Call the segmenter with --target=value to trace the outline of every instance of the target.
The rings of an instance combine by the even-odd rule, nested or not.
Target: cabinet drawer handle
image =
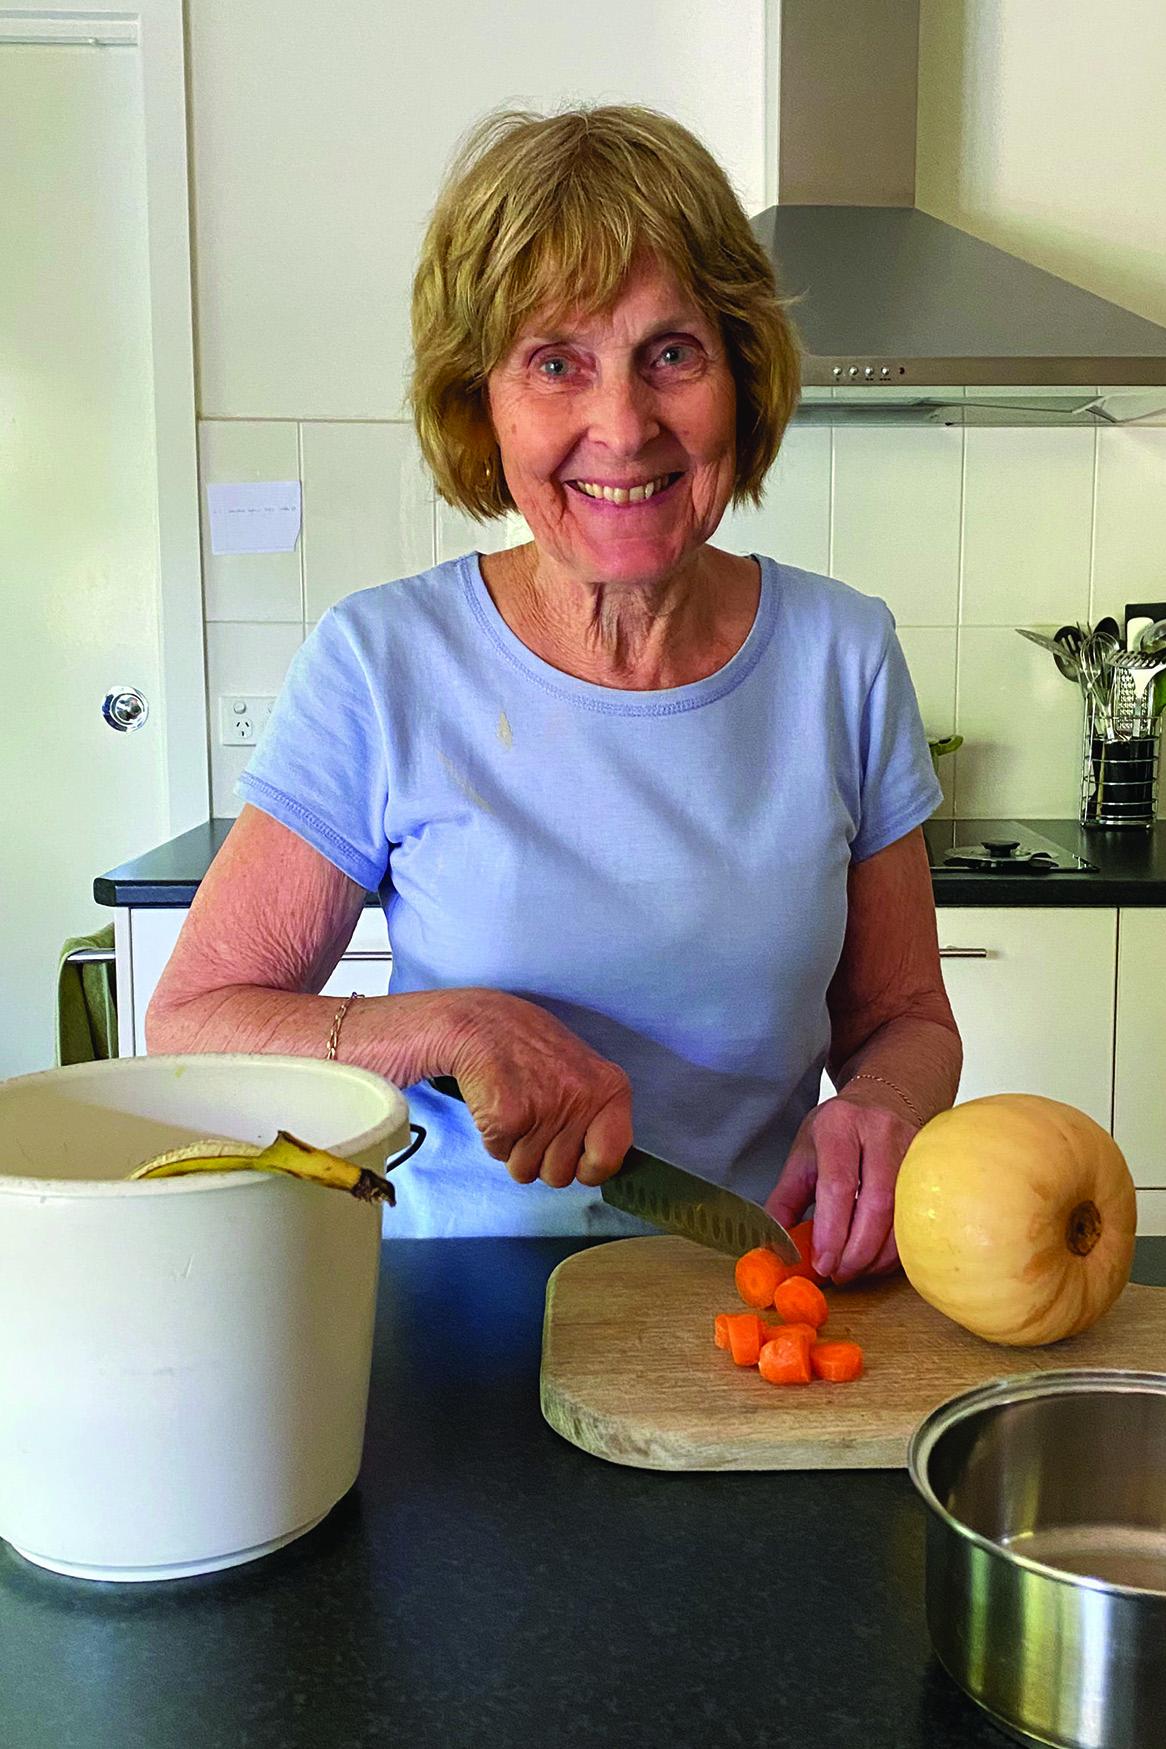
[[[387,950],[354,950],[346,952],[342,957],[343,961],[389,961],[392,957],[391,951]]]
[[[985,947],[941,947],[939,953],[940,959],[987,959],[990,955],[990,950]]]

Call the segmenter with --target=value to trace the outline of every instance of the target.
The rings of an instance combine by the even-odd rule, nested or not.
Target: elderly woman
[[[730,502],[756,501],[799,393],[796,352],[768,264],[721,169],[688,131],[650,110],[612,107],[554,115],[502,114],[480,126],[455,165],[429,225],[415,282],[413,407],[421,446],[443,498],[480,519],[521,511],[531,543],[358,591],[329,611],[303,645],[240,789],[244,810],[203,883],[147,1016],[150,1049],[336,1054],[404,1087],[431,1140],[402,1172],[391,1231],[418,1234],[634,1230],[598,1193],[632,1142],[757,1200],[789,1225],[814,1203],[814,1263],[838,1281],[895,1265],[892,1213],[896,1172],[916,1128],[955,1097],[962,1053],[941,978],[922,824],[941,796],[888,608],[834,580],[709,544]],[[369,889],[380,893],[394,957],[390,994],[340,1006],[318,993],[342,954]],[[455,1076],[464,1104],[429,1083]],[[824,1065],[838,1094],[818,1104]]]

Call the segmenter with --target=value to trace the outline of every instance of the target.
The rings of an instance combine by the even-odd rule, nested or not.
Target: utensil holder
[[[1151,828],[1156,821],[1161,741],[1162,715],[1152,715],[1149,692],[1129,710],[1104,710],[1091,694],[1085,698],[1080,819],[1082,826]]]

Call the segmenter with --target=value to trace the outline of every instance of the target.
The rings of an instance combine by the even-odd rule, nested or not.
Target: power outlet
[[[220,719],[220,741],[221,745],[252,746],[256,744],[265,726],[274,704],[274,696],[236,693],[229,695],[221,695],[219,699]]]

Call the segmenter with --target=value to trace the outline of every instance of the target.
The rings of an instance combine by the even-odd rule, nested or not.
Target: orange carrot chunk
[[[764,1247],[758,1247],[746,1253],[737,1260],[735,1267],[736,1286],[742,1300],[748,1305],[758,1308],[772,1306],[774,1291],[786,1273],[785,1267],[774,1252]]]
[[[820,1337],[820,1332],[819,1328],[805,1321],[794,1321],[787,1323],[772,1325],[763,1325],[762,1344],[771,1339],[779,1332],[789,1330],[803,1333],[808,1337],[812,1344],[818,1341]]]
[[[818,1330],[825,1322],[828,1315],[827,1300],[819,1287],[804,1278],[795,1276],[789,1278],[778,1286],[774,1294],[773,1305],[787,1323],[808,1323]]]
[[[825,1279],[817,1274],[812,1265],[812,1246],[813,1224],[812,1220],[807,1220],[790,1229],[790,1236],[797,1247],[802,1259],[801,1265],[788,1269],[786,1274],[808,1279],[816,1285],[822,1285]]]
[[[813,1375],[811,1365],[811,1341],[805,1333],[787,1326],[764,1345],[757,1364],[762,1377],[772,1384],[810,1384]]]
[[[728,1351],[730,1345],[729,1341],[728,1320],[731,1314],[717,1314],[714,1321],[714,1340],[717,1347]]]
[[[817,1377],[832,1382],[848,1382],[859,1378],[863,1372],[863,1351],[857,1343],[841,1340],[817,1343],[811,1348],[810,1359],[812,1368]]]
[[[730,1351],[734,1362],[740,1366],[757,1366],[761,1343],[761,1321],[756,1313],[728,1314],[728,1331]]]

